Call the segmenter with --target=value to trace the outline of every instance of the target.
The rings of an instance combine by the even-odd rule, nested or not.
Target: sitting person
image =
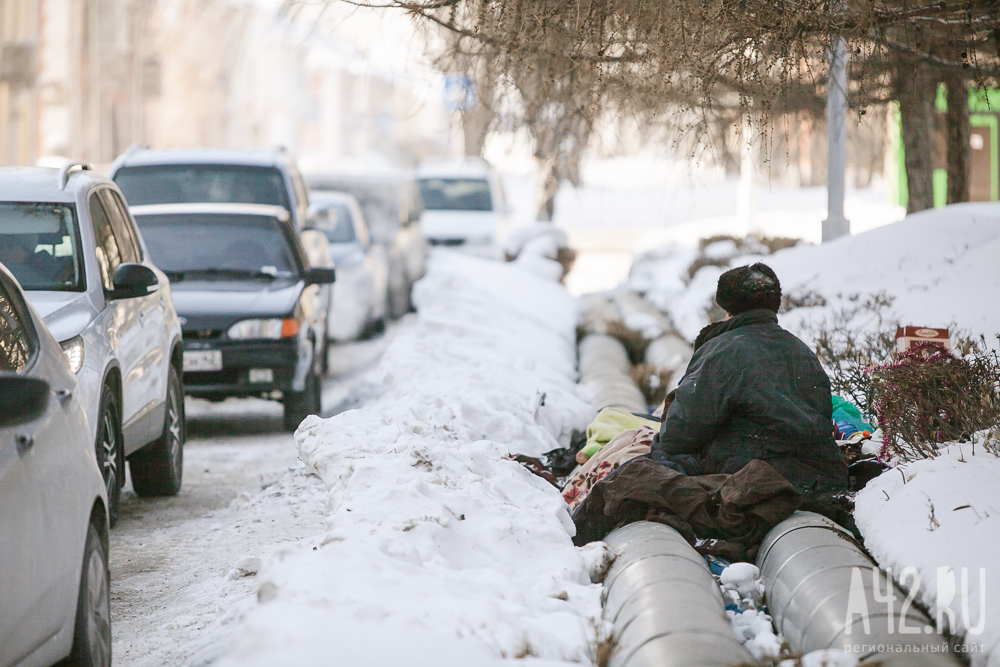
[[[807,508],[813,494],[834,494],[848,490],[848,471],[833,437],[831,422],[832,404],[830,382],[814,353],[800,340],[777,324],[781,295],[779,279],[768,266],[760,264],[733,269],[720,276],[715,300],[731,317],[708,326],[699,335],[688,369],[663,417],[650,457],[688,474],[735,473],[755,458],[767,462],[802,494]]]

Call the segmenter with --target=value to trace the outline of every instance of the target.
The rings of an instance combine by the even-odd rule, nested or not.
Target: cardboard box
[[[903,327],[897,327],[894,352],[897,354],[905,352],[918,343],[930,343],[941,347],[946,350],[951,350],[950,334],[947,328],[943,329],[927,327],[907,326]]]

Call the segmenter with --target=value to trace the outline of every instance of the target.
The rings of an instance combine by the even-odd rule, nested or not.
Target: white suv
[[[149,261],[142,239],[117,186],[82,163],[70,163],[59,170],[33,167],[0,167],[0,261],[11,271],[63,350],[70,367],[77,375],[81,402],[85,409],[107,491],[111,522],[116,519],[128,456],[133,486],[138,495],[175,495],[181,488],[184,429],[181,328],[172,303],[168,278]]]
[[[473,156],[462,159],[433,159],[422,162],[416,172],[423,208],[420,218],[420,229],[431,245],[461,246],[468,251],[489,256],[499,256],[508,225],[509,209],[505,201],[499,177],[485,160]]]

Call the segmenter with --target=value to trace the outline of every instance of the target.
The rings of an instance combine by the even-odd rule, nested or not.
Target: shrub
[[[895,455],[907,460],[934,457],[941,442],[969,441],[977,432],[996,428],[1000,423],[1000,358],[995,351],[986,349],[985,340],[975,345],[966,337],[963,346],[969,353],[961,357],[931,344],[918,344],[892,361],[869,368],[871,392],[874,396],[873,407],[883,434],[883,449],[879,456],[884,459]]]
[[[654,366],[645,363],[631,366],[631,376],[634,382],[643,394],[647,405],[656,406],[663,402],[668,384],[673,374],[668,371],[658,371]]]
[[[643,363],[646,351],[651,341],[644,336],[641,332],[630,329],[623,324],[620,320],[612,319],[607,322],[607,335],[619,340],[625,348],[631,365],[635,365]]]
[[[871,374],[865,373],[866,369],[891,360],[896,323],[885,320],[885,312],[891,305],[893,300],[884,291],[862,298],[860,294],[836,295],[840,300],[828,318],[812,327],[811,333],[815,343],[815,352],[830,377],[832,392],[851,400],[860,410],[867,421],[875,421],[874,401],[875,397]],[[875,328],[861,331],[857,321],[875,319]]]

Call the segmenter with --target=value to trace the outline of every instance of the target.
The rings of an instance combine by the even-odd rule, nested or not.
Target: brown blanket
[[[765,462],[756,459],[734,474],[686,476],[660,463],[642,457],[624,464],[612,475],[596,484],[574,516],[577,532],[574,542],[579,546],[602,538],[617,527],[639,520],[657,521],[675,528],[701,553],[714,555],[732,561],[753,560],[764,536],[772,527],[792,514],[802,503],[794,487]]]

